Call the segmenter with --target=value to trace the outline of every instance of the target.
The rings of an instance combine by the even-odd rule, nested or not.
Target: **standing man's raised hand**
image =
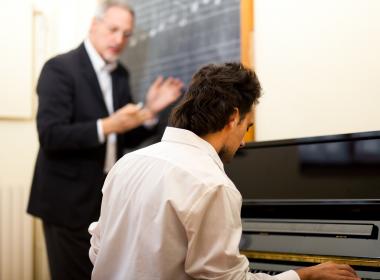
[[[146,107],[154,114],[158,113],[174,102],[180,97],[183,84],[181,80],[171,77],[165,79],[160,75],[153,83],[150,87],[147,94],[146,101]]]

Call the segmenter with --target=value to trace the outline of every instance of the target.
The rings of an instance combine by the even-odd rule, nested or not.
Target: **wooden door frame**
[[[253,43],[254,19],[254,0],[240,0],[240,37],[241,42],[240,46],[241,50],[241,62],[247,67],[253,69]],[[255,131],[254,126],[249,129],[244,138],[246,142],[255,141]],[[253,122],[255,123],[255,113],[253,118],[254,118]]]

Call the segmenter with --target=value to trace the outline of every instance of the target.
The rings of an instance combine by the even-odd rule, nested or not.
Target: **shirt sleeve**
[[[91,223],[88,229],[89,232],[91,236],[90,243],[91,246],[89,250],[89,257],[93,265],[94,264],[95,264],[97,256],[99,251],[100,245],[100,233],[99,226],[98,222],[95,222]]]
[[[97,131],[99,142],[103,144],[105,142],[105,138],[102,126],[101,119],[98,119],[96,123],[97,127]]]
[[[275,279],[278,280],[301,280],[298,274],[293,270],[289,270],[275,276]]]
[[[143,125],[144,125],[144,127],[148,129],[152,129],[155,125],[157,125],[159,121],[158,117],[153,117],[155,118],[145,121]]]
[[[185,264],[185,271],[192,277],[198,279],[229,280],[241,280],[245,279],[258,280],[300,280],[296,272],[290,271],[274,276],[261,273],[253,274],[249,272],[249,260],[239,252],[239,245],[242,230],[240,214],[241,204],[241,195],[237,190],[224,186],[217,186],[204,194],[194,205],[184,221],[188,240],[188,249]]]

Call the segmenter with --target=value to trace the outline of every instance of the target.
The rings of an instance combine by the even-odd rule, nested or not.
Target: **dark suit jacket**
[[[37,116],[37,124],[40,146],[37,158],[28,207],[28,213],[42,218],[44,221],[73,228],[88,225],[99,218],[101,198],[101,190],[104,178],[105,144],[99,143],[96,124],[97,119],[106,117],[108,113],[96,75],[83,44],[76,49],[50,59],[43,67],[37,86],[37,91],[39,98],[39,106]],[[128,79],[128,71],[120,65],[112,72],[113,98],[115,112],[119,108],[132,101]],[[152,133],[141,127],[117,137],[117,154],[120,158],[123,153],[123,148],[135,146]]]

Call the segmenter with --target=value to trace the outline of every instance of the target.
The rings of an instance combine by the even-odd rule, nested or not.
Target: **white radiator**
[[[11,186],[5,187],[0,185],[0,280],[14,280],[33,279],[33,225],[32,218],[26,214],[26,204],[29,193],[29,188],[17,186]]]

